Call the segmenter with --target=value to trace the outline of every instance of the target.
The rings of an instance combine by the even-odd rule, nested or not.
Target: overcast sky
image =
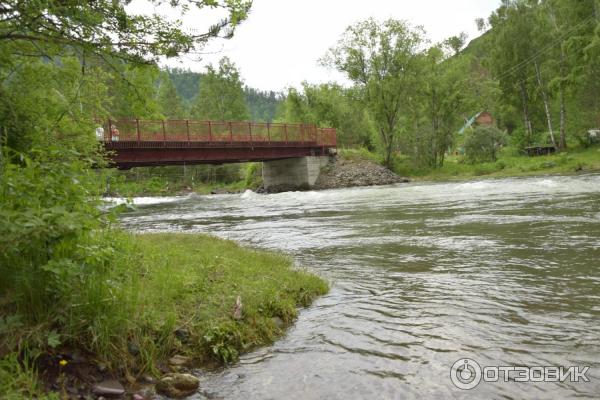
[[[203,51],[203,55],[188,55],[175,60],[169,60],[168,65],[182,67],[201,72],[208,63],[217,63],[221,57],[226,56],[233,60],[240,70],[246,84],[257,89],[279,91],[291,86],[298,87],[302,81],[314,82],[343,81],[343,76],[318,65],[318,61],[337,41],[347,26],[369,17],[381,20],[389,18],[408,20],[411,24],[424,26],[430,40],[435,43],[464,31],[472,39],[479,35],[474,20],[480,17],[486,18],[500,5],[500,0],[254,0],[249,18],[239,26],[233,39],[214,41]],[[187,28],[203,28],[202,22],[207,16],[189,16],[183,21]]]

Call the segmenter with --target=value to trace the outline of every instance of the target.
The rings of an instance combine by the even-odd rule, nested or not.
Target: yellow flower
[[[64,367],[65,366],[69,363],[67,362],[69,361],[62,359],[59,361],[59,365]]]

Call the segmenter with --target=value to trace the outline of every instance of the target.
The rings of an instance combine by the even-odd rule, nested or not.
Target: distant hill
[[[491,30],[486,32],[480,36],[470,41],[468,45],[460,53],[466,55],[471,55],[479,59],[485,58],[487,56],[490,46],[492,46],[492,39]]]

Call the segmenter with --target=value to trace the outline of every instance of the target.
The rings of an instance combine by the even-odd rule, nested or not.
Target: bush
[[[489,126],[483,126],[475,129],[465,140],[465,154],[468,161],[472,163],[493,161],[496,161],[498,151],[502,146],[506,145],[506,134],[495,127]]]
[[[93,289],[99,292],[106,288],[105,295],[110,292],[109,283],[95,280],[96,276],[109,268],[119,253],[112,235],[104,233],[103,227],[110,223],[99,207],[95,172],[90,169],[90,163],[81,154],[63,149],[49,148],[42,150],[32,150],[29,156],[4,151],[4,161],[0,166],[0,277],[0,302],[6,315],[0,335],[0,353],[14,351],[21,340],[16,333],[21,326],[36,326],[37,331],[28,333],[28,341],[39,348],[54,347],[64,339],[54,329],[66,325],[72,315],[72,304],[77,304],[75,297],[83,290]]]

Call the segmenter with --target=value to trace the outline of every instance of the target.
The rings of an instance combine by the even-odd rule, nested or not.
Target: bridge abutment
[[[289,190],[306,190],[313,187],[319,176],[321,168],[325,166],[329,161],[329,156],[309,156],[305,157],[268,161],[263,162],[262,176],[263,178],[263,185],[266,190],[284,191]]]

